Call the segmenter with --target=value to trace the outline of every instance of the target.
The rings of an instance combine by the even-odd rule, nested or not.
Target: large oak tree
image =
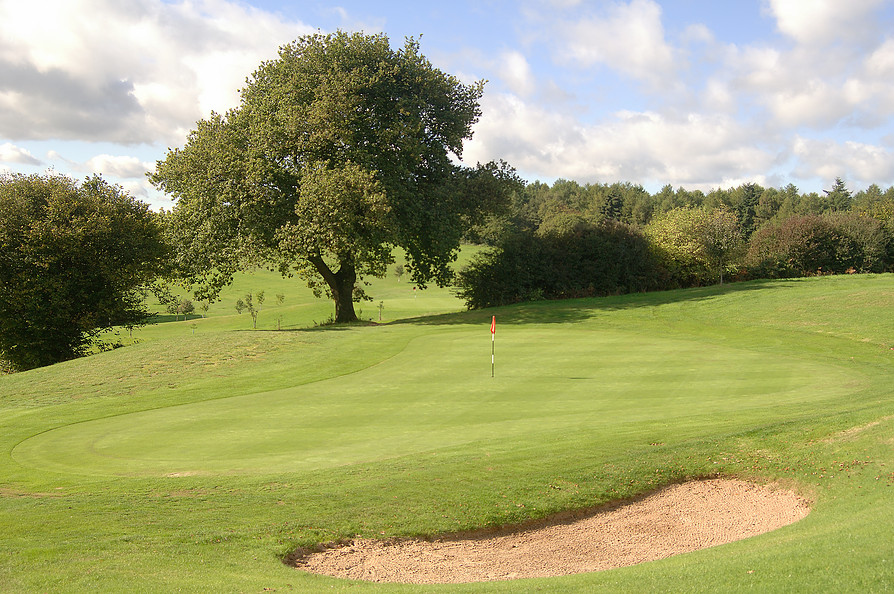
[[[432,66],[420,53],[418,42],[409,38],[400,50],[391,49],[387,36],[339,33],[306,36],[281,48],[277,59],[266,62],[246,81],[238,107],[199,122],[182,148],[170,150],[149,179],[177,200],[169,219],[180,270],[198,285],[200,297],[213,297],[241,266],[252,260],[277,263],[284,274],[297,273],[319,292],[326,291],[335,302],[335,322],[356,320],[353,303],[362,295],[362,277],[384,275],[396,245],[404,249],[411,279],[422,286],[429,282],[446,283],[464,231],[485,213],[505,203],[516,176],[505,164],[463,168],[454,163],[479,116],[483,82],[466,84]]]

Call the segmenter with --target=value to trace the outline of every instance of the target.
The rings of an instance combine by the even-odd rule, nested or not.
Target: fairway
[[[530,303],[466,313],[446,289],[407,298],[407,285],[391,277],[382,287],[386,323],[315,328],[297,291],[287,294],[284,305],[263,311],[259,330],[222,304],[205,318],[148,327],[132,346],[0,379],[0,592],[418,591],[418,587],[365,583],[305,573],[283,563],[297,550],[354,538],[388,539],[496,528],[642,496],[666,485],[716,477],[782,485],[810,502],[812,511],[801,521],[753,538],[611,571],[495,583],[439,585],[437,592],[497,592],[525,590],[568,592],[715,591],[881,591],[894,581],[890,541],[894,520],[886,511],[894,494],[894,274],[747,283],[609,298]],[[287,291],[272,274],[258,273],[238,278],[239,290]],[[497,315],[495,377],[491,377],[490,319]]]
[[[792,357],[774,357],[730,347],[584,327],[573,330],[561,325],[501,329],[499,378],[490,378],[486,328],[434,332],[408,342],[402,351],[357,372],[301,386],[120,415],[56,428],[24,441],[13,450],[13,458],[22,465],[65,473],[120,476],[290,472],[373,461],[461,445],[480,447],[489,440],[559,439],[573,432],[585,432],[595,441],[663,441],[666,426],[692,437],[713,433],[724,424],[735,426],[747,415],[754,421],[793,413],[859,387],[844,369]],[[359,332],[385,332],[390,330],[366,329]]]

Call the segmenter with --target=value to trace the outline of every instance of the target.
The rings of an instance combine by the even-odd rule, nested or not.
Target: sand
[[[669,486],[639,500],[608,508],[577,514],[577,520],[567,515],[524,528],[476,535],[449,535],[433,539],[390,540],[358,539],[297,557],[292,561],[300,570],[337,577],[377,582],[418,583],[458,583],[554,576],[611,569],[641,563],[756,536],[798,521],[809,513],[808,501],[793,492],[776,486],[761,486],[740,480],[712,479]]]

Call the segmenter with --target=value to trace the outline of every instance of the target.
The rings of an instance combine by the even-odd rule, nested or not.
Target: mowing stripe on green
[[[22,465],[65,473],[120,476],[290,472],[367,462],[480,441],[529,438],[555,440],[572,433],[592,433],[595,443],[606,438],[623,439],[626,432],[640,440],[668,425],[694,436],[718,432],[720,425],[739,423],[741,415],[779,417],[783,406],[796,409],[858,388],[845,369],[791,357],[772,356],[739,348],[612,330],[595,329],[568,331],[562,326],[503,327],[499,378],[491,379],[488,348],[479,329],[457,328],[415,338],[401,353],[355,373],[306,385],[121,415],[60,427],[28,439],[15,447],[13,458]]]

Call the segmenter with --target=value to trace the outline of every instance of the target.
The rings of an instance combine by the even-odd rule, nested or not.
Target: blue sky
[[[528,181],[635,182],[655,192],[664,184],[706,190],[752,182],[780,188],[792,182],[803,191],[821,191],[841,176],[853,191],[875,182],[884,188],[894,184],[894,2],[890,0],[551,0],[420,2],[237,0],[0,0],[0,172],[41,173],[49,169],[78,178],[98,173],[158,208],[171,203],[147,184],[145,174],[169,147],[180,146],[196,120],[237,105],[237,89],[262,60],[273,58],[279,46],[309,32],[342,30],[386,33],[396,46],[407,36],[421,36],[421,51],[438,67],[467,81],[487,79],[481,118],[462,155],[468,164],[504,158]]]

